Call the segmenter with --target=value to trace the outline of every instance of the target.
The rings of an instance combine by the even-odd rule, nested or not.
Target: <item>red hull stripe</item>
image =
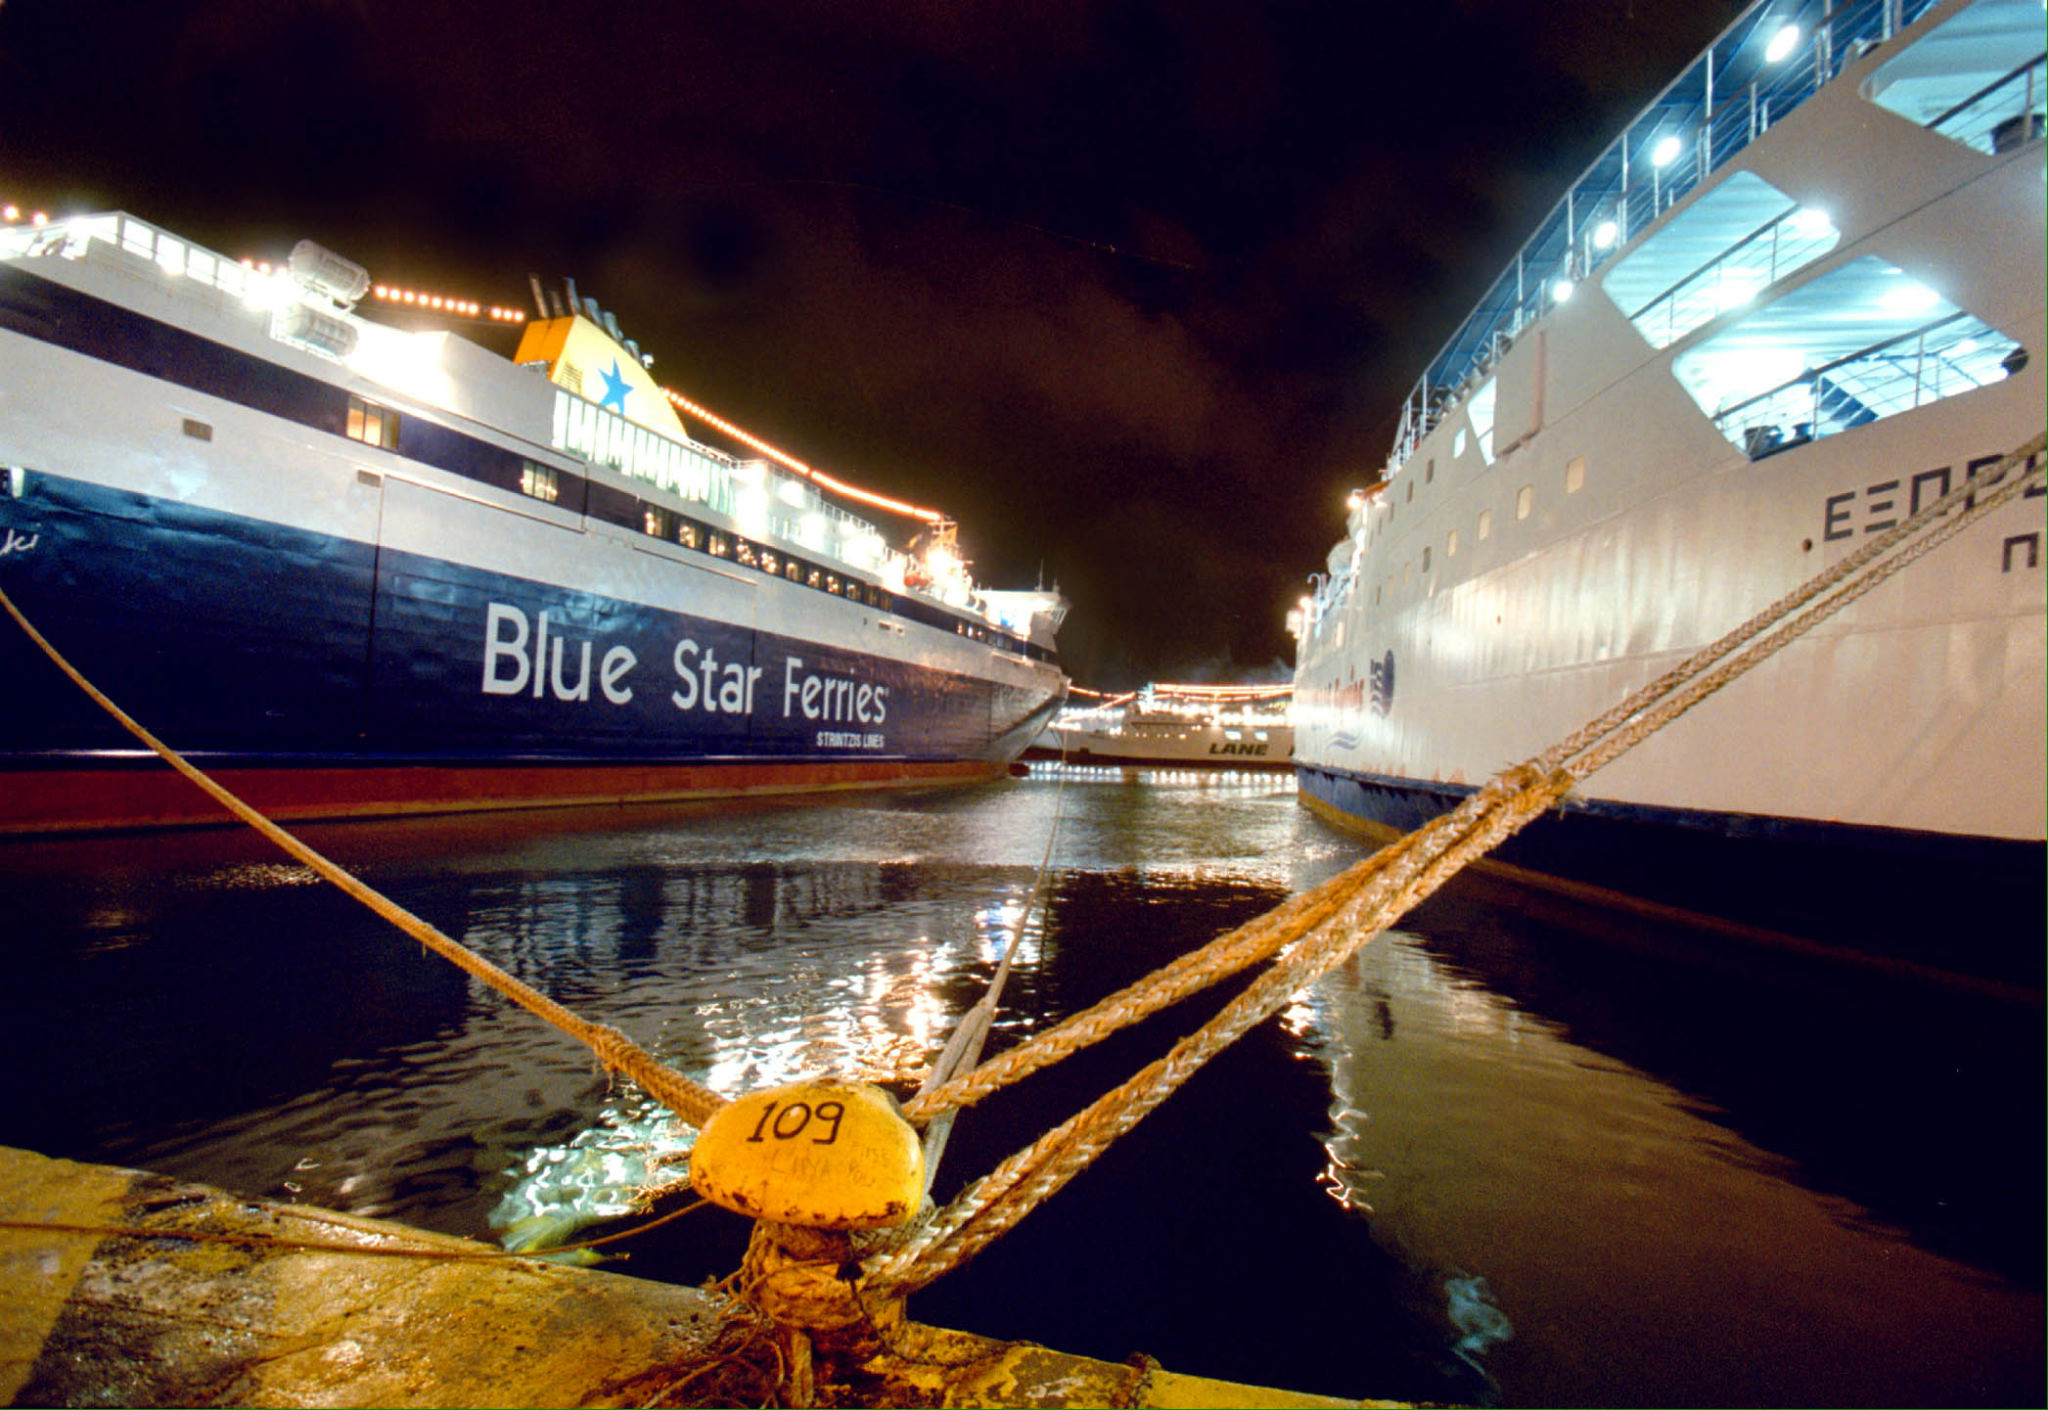
[[[259,811],[277,819],[322,819],[651,802],[991,780],[1005,775],[1008,766],[999,760],[936,761],[847,761],[676,765],[244,769],[224,768],[212,776]],[[86,769],[15,773],[0,783],[0,835],[150,827],[213,825],[234,821],[225,809],[169,769]]]

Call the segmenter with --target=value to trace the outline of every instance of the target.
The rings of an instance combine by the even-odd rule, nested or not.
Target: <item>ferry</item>
[[[144,726],[259,808],[283,818],[347,817],[966,782],[1003,776],[1066,696],[1054,638],[1066,605],[1055,592],[990,590],[974,582],[945,516],[848,486],[664,391],[614,315],[574,287],[534,288],[538,316],[401,292],[309,241],[276,268],[226,257],[127,213],[112,212],[0,227],[0,588],[58,652]],[[211,823],[227,816],[100,711],[11,620],[0,624],[0,834]],[[687,433],[687,414],[765,453],[741,459]],[[894,540],[849,503],[903,520]]]
[[[2044,24],[2041,0],[1769,0],[1744,12],[1612,141],[1542,221],[1408,394],[1385,471],[1350,495],[1345,528],[1294,614],[1299,795],[1323,816],[1371,833],[1412,827],[1450,808],[1502,767],[1527,759],[1942,493],[1987,473],[2044,429]],[[1532,884],[1864,963],[2041,991],[2044,886],[2044,495],[2037,456],[2027,491],[1587,781],[1579,795],[1500,849],[1496,867]]]
[[[1069,703],[1026,753],[1026,758],[1086,766],[1290,772],[1294,767],[1294,732],[1289,710],[1292,686],[1152,685],[1113,697],[1073,688]]]

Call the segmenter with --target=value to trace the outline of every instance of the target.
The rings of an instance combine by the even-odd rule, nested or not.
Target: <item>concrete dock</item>
[[[0,1404],[44,1406],[583,1406],[719,1404],[719,1375],[746,1369],[732,1352],[735,1304],[712,1292],[504,1255],[490,1245],[316,1209],[244,1198],[146,1173],[65,1161],[0,1146],[0,1348]],[[1118,1364],[906,1323],[889,1350],[818,1393],[821,1402],[844,1405],[1297,1407],[1389,1404],[1331,1399],[1172,1373],[1142,1358]]]

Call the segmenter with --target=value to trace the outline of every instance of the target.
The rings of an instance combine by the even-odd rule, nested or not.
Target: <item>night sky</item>
[[[1292,664],[1283,618],[1341,529],[1343,494],[1383,466],[1404,392],[1572,177],[1740,8],[1727,0],[1481,0],[1386,3],[805,0],[797,5],[339,0],[0,0],[0,197],[63,211],[120,207],[231,254],[277,259],[308,236],[367,266],[378,279],[530,308],[526,275],[576,279],[655,359],[655,377],[824,470],[953,514],[978,579],[998,588],[1057,582],[1074,602],[1060,644],[1078,684],[1276,678]]]

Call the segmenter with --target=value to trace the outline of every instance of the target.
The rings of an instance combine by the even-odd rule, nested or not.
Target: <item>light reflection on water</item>
[[[1456,1402],[1994,1402],[2038,1395],[2041,1369],[2039,1021],[1760,984],[1704,982],[1691,968],[1539,927],[1489,901],[1439,899],[1231,1051],[994,1250],[918,1299],[918,1316],[1117,1359],[1144,1350],[1177,1369],[1333,1393]],[[728,1093],[833,1070],[909,1088],[1000,960],[1058,817],[1050,896],[1025,933],[995,1045],[1040,1029],[1354,860],[1360,851],[1298,809],[1286,780],[1149,779],[1076,771],[1065,779],[914,797],[307,828],[311,842],[526,981]],[[16,982],[0,1003],[16,1084],[0,1100],[0,1140],[478,1236],[545,1237],[616,1213],[634,1186],[688,1144],[631,1088],[609,1086],[584,1053],[243,836],[218,834],[0,847],[0,913],[11,917]],[[940,1197],[1125,1076],[1222,1001],[1211,997],[967,1112],[949,1149]],[[649,1238],[623,1270],[692,1281],[735,1267],[744,1227],[695,1217]],[[1970,1083],[2008,1124],[1968,1108]]]

